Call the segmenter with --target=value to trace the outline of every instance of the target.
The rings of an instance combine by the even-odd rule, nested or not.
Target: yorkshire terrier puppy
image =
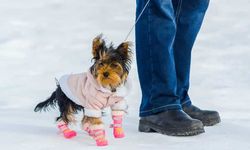
[[[127,78],[130,70],[132,53],[130,49],[131,45],[130,42],[126,42],[122,43],[116,48],[111,44],[107,46],[101,35],[96,37],[93,41],[92,51],[94,63],[87,72],[76,74],[71,74],[62,76],[57,84],[57,88],[47,100],[38,104],[34,110],[35,112],[43,110],[46,111],[48,106],[52,106],[53,108],[57,105],[61,114],[56,119],[59,130],[63,133],[65,138],[71,138],[76,136],[76,132],[72,130],[67,125],[75,121],[74,114],[83,109],[84,115],[82,122],[82,127],[91,136],[95,139],[97,146],[103,146],[108,145],[105,135],[104,125],[101,118],[102,116],[102,110],[107,107],[111,107],[113,123],[112,125],[113,129],[113,134],[115,138],[121,138],[125,136],[122,126],[123,113],[126,112],[127,106],[125,99],[126,93],[129,90],[130,82]]]

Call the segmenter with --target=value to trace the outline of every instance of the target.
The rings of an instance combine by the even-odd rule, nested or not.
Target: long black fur
[[[36,112],[44,110],[42,111],[48,111],[49,110],[48,107],[50,106],[54,108],[55,108],[56,104],[57,104],[56,95],[56,91],[54,91],[49,98],[45,100],[45,101],[40,103],[36,106],[34,110]]]
[[[37,105],[34,110],[35,112],[42,111],[49,111],[49,106],[55,109],[57,105],[59,108],[60,114],[56,119],[56,121],[62,120],[67,123],[71,122],[70,121],[68,117],[71,113],[76,113],[79,111],[84,110],[84,107],[81,106],[77,104],[72,101],[64,94],[59,85],[58,85],[57,89],[52,93],[50,97],[43,102],[42,102],[38,104]]]

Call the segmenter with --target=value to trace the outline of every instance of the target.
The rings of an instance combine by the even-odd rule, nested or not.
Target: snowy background
[[[135,6],[135,1],[131,0],[0,0],[0,128],[1,132],[0,141],[1,149],[8,150],[26,150],[79,149],[96,149],[94,141],[81,130],[78,125],[73,127],[78,131],[78,136],[70,140],[65,140],[56,129],[54,119],[58,115],[56,110],[49,113],[34,113],[33,109],[36,104],[48,97],[55,88],[54,78],[69,72],[79,72],[87,70],[91,63],[91,40],[100,33],[104,33],[107,40],[118,44],[123,41],[127,33],[134,22]],[[102,149],[133,149],[137,150],[168,149],[213,150],[218,149],[223,150],[250,149],[250,68],[250,5],[249,0],[213,0],[210,4],[205,21],[197,40],[193,53],[191,88],[190,94],[194,103],[202,108],[219,110],[222,118],[222,123],[213,127],[205,127],[206,133],[192,137],[174,137],[157,134],[138,133],[138,110],[140,102],[140,93],[135,61],[132,67],[131,75],[134,81],[134,87],[132,94],[128,97],[130,109],[125,121],[126,139],[115,140],[111,135],[111,130],[107,128],[110,145]],[[134,32],[130,35],[130,40],[134,41]],[[109,125],[110,118],[106,116],[105,121]]]

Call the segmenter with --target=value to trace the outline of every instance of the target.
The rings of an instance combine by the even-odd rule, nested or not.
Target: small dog
[[[75,122],[74,114],[82,110],[84,111],[84,116],[82,120],[82,127],[91,136],[95,139],[97,146],[103,146],[108,145],[105,135],[104,125],[101,119],[102,115],[102,108],[111,107],[112,113],[113,125],[112,123],[114,138],[121,138],[125,136],[122,126],[122,119],[127,107],[124,97],[127,94],[121,93],[122,89],[129,90],[130,86],[128,76],[131,65],[132,55],[130,42],[121,43],[116,49],[112,43],[108,47],[100,34],[93,40],[92,51],[94,63],[90,68],[89,71],[83,73],[66,75],[62,76],[57,84],[57,88],[47,100],[38,104],[34,110],[35,112],[43,110],[46,111],[48,106],[55,108],[57,104],[60,112],[60,116],[56,118],[59,130],[63,133],[65,138],[71,138],[76,136],[76,132],[68,128],[68,124]]]

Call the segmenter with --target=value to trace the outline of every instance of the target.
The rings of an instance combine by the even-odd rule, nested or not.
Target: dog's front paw
[[[123,128],[119,127],[114,127],[113,130],[113,134],[115,138],[124,138],[125,136]]]

